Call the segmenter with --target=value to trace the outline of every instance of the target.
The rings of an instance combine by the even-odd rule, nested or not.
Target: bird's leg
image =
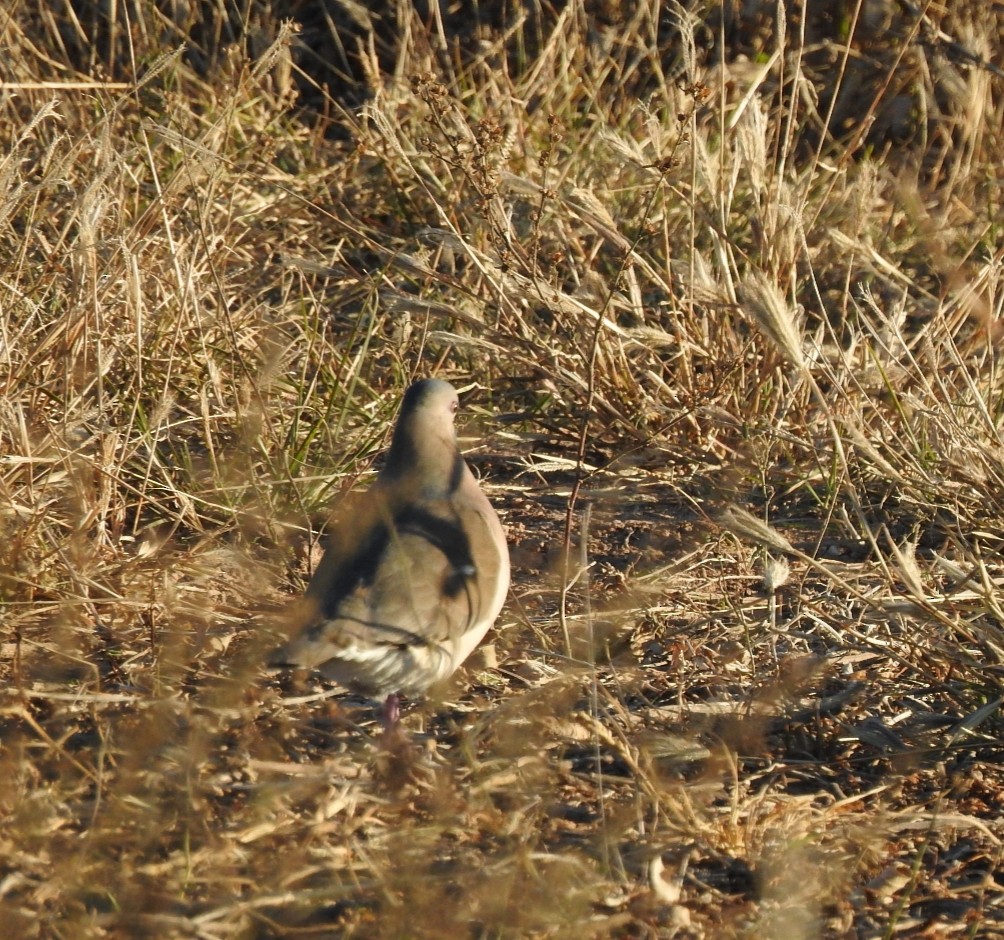
[[[384,727],[386,732],[392,732],[397,730],[400,720],[400,698],[398,694],[394,693],[387,696],[383,706],[382,715]]]

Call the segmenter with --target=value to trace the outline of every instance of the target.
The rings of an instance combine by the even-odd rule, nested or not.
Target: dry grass
[[[16,1],[0,18],[5,59],[0,76],[0,599],[0,920],[5,938],[528,937],[987,937],[1004,931],[1001,684],[1004,668],[1001,321],[1004,117],[1000,5],[818,4],[811,19],[774,22],[774,4],[654,12],[656,5],[533,6],[512,20],[351,6],[292,34],[265,3],[243,25],[201,5],[120,3],[112,26],[99,5]],[[395,753],[379,745],[371,707],[302,678],[266,676],[262,662],[283,604],[302,590],[325,514],[380,455],[400,393],[413,376],[435,373],[468,387],[469,453],[509,527],[516,580],[489,654],[406,718],[414,743]]]

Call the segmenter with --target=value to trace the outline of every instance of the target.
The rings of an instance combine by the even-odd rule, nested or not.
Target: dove
[[[377,479],[330,535],[327,548],[309,584],[295,620],[294,633],[273,658],[274,663],[311,669],[350,689],[384,700],[384,720],[389,728],[398,722],[398,695],[416,696],[453,674],[479,644],[500,613],[509,587],[510,565],[505,533],[497,514],[458,449],[455,419],[459,407],[457,391],[446,380],[426,379],[413,383],[405,393],[384,466]]]

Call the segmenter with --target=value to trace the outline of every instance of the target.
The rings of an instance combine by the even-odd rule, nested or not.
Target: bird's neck
[[[414,496],[435,497],[446,497],[458,487],[466,467],[454,441],[439,440],[423,441],[418,447],[413,441],[402,438],[393,441],[381,478],[386,483],[400,485],[404,480],[412,483],[420,490]]]

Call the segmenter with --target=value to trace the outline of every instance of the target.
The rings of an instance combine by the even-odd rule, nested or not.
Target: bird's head
[[[413,383],[405,394],[382,476],[388,482],[406,476],[422,481],[422,486],[434,489],[449,489],[453,483],[459,458],[455,420],[459,406],[458,392],[450,383],[437,379],[425,379]]]

